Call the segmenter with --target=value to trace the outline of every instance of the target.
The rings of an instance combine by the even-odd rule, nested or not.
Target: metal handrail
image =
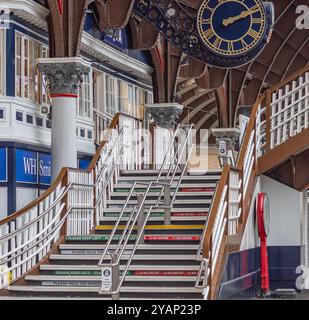
[[[115,295],[119,293],[121,289],[123,283],[126,277],[127,272],[130,266],[134,256],[137,248],[143,235],[143,232],[140,232],[131,253],[127,263],[124,271],[122,275],[123,275],[118,285],[117,290],[110,292],[105,292],[99,291],[99,294],[106,295]],[[169,207],[156,205],[149,208],[141,230],[143,231],[146,226],[150,216],[153,209],[158,209],[162,208],[164,209],[169,208],[167,209],[172,209],[175,201],[175,195]],[[124,251],[129,238],[127,235],[127,240],[125,244],[122,249],[121,253],[118,255],[117,259],[114,263],[106,264],[103,263],[104,258],[100,263],[99,267],[109,266],[109,267],[118,265],[120,261],[122,255]],[[144,196],[143,200],[132,224],[130,232],[132,231],[143,208],[148,195],[147,192]],[[183,177],[189,162],[190,156],[195,145],[192,145],[185,165],[182,171],[181,177]],[[152,185],[157,185],[157,182],[149,182],[149,187],[147,191],[149,191]],[[179,183],[176,188],[175,193],[176,194],[178,193]],[[172,184],[172,180],[171,182],[170,186]],[[132,214],[130,220],[133,216]],[[118,254],[113,254],[116,256]],[[179,179],[180,181],[183,179]],[[177,166],[176,169],[177,171]],[[134,209],[135,210],[136,206]]]
[[[112,148],[109,152],[107,156],[107,158],[113,153],[118,143],[120,138],[123,134],[124,130],[124,126],[123,126],[120,131],[114,144]],[[98,175],[97,180],[100,180],[102,173],[103,175],[104,170],[107,166],[107,164],[104,164],[101,169]],[[110,143],[109,141],[108,143]]]
[[[31,251],[31,249],[35,248],[37,245],[41,243],[46,239],[52,234],[54,233],[56,237],[57,231],[57,230],[61,228],[64,224],[67,219],[68,216],[72,210],[72,208],[69,208],[68,210],[62,218],[53,229],[48,232],[44,237],[38,240],[28,248],[27,252]],[[14,264],[14,266],[5,271],[6,273],[24,264],[28,261],[32,259],[34,257],[40,252],[41,248],[39,247],[38,246],[38,250],[34,253],[28,257],[17,264]],[[20,256],[25,254],[26,253],[22,251],[17,253],[18,254],[4,261],[1,261],[1,265],[4,265],[8,263],[8,262],[17,258]],[[44,242],[44,246],[47,246],[54,238],[55,237],[51,237],[45,244]],[[60,214],[65,206],[64,207],[64,204],[59,212]],[[5,255],[7,256],[12,254],[12,252],[10,252]],[[1,275],[5,274],[0,272],[0,276]],[[18,248],[18,252],[21,249],[19,248]]]
[[[30,221],[24,225],[20,228],[13,231],[8,234],[1,237],[0,238],[0,243],[13,237],[20,232],[21,232],[26,229],[30,226],[36,222],[40,220],[47,214],[56,207],[56,206],[71,189],[72,185],[72,183],[66,188],[62,188],[60,194],[53,204],[40,215],[34,219]]]
[[[127,272],[140,241],[153,208],[158,208],[171,209],[174,203],[182,180],[188,164],[193,147],[192,145],[185,165],[183,169],[175,191],[174,196],[169,207],[159,206],[163,188],[164,185],[172,186],[179,164],[181,158],[187,146],[188,141],[194,125],[191,126],[185,142],[179,157],[171,180],[168,184],[163,182],[159,182],[162,174],[165,163],[176,138],[180,125],[179,125],[174,135],[167,152],[156,180],[147,183],[135,182],[132,187],[128,196],[126,202],[118,219],[115,227],[109,239],[108,243],[100,260],[98,266],[102,267],[106,266],[110,267],[119,265],[122,256],[138,218],[141,213],[144,214],[143,209],[150,190],[153,185],[162,185],[162,189],[155,206],[151,206],[148,211],[139,235],[133,248],[130,256],[128,260],[126,268],[120,281],[117,290],[113,292],[103,292],[100,288],[99,294],[114,295],[119,293]],[[112,241],[125,211],[137,184],[144,184],[148,186],[143,198],[136,213],[135,212],[137,206],[134,207],[128,220],[124,231],[116,249],[111,256],[111,262],[105,265],[104,261]],[[171,169],[171,164],[167,174],[167,177],[170,173]],[[118,253],[122,246],[119,256]],[[180,147],[180,146],[178,146],[177,153]],[[133,219],[135,213],[135,218]]]
[[[206,236],[207,226],[209,222],[209,220],[207,217],[207,221],[205,224],[202,235],[198,250],[197,251],[196,261],[202,261],[204,260],[200,258],[202,253],[203,246],[204,240]],[[208,215],[209,215],[211,211],[214,204],[214,200],[216,196],[218,188],[219,182],[216,182],[215,190],[214,191],[210,206],[209,205]]]
[[[209,264],[209,260],[205,258],[203,258],[201,262],[201,263],[197,278],[195,285],[195,288],[200,289],[205,289],[208,285],[208,280],[209,270],[208,266]],[[200,284],[201,280],[204,275],[202,286]],[[203,273],[204,270],[204,274]]]

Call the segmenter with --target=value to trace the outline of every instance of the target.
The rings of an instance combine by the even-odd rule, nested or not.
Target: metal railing
[[[99,292],[100,295],[111,295],[114,299],[118,299],[122,285],[126,277],[126,275],[138,246],[140,243],[144,234],[144,231],[153,209],[164,209],[165,213],[165,223],[170,223],[171,217],[171,210],[175,201],[183,177],[188,165],[190,156],[194,146],[192,144],[190,150],[186,157],[186,162],[183,167],[171,201],[171,186],[173,185],[177,171],[184,153],[187,149],[187,145],[192,133],[193,125],[191,125],[188,132],[184,145],[179,144],[175,156],[174,161],[178,155],[177,164],[172,161],[166,174],[165,178],[161,181],[164,167],[168,159],[172,147],[174,146],[180,126],[177,128],[171,141],[165,157],[160,169],[156,180],[149,182],[134,182],[114,228],[110,236],[107,244],[98,265],[102,270],[102,278],[103,280],[103,274],[107,269],[112,275],[112,281],[109,287],[105,287],[102,280],[102,287]],[[137,185],[144,185],[147,187],[144,195],[139,197],[138,205],[133,207],[128,219],[117,247],[113,252],[111,244],[122,220]],[[121,277],[119,273],[120,263],[133,230],[138,223],[138,236],[129,257],[124,271]],[[145,217],[145,204],[150,191],[153,186],[161,186],[161,191],[157,199],[156,204],[149,207]],[[160,205],[161,199],[164,192],[164,205]],[[106,262],[108,254],[110,256],[109,263]],[[174,171],[172,171],[174,165]]]

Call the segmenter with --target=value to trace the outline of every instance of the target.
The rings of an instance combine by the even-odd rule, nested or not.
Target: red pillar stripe
[[[56,98],[60,97],[69,98],[76,98],[79,96],[76,94],[51,94],[51,98]]]

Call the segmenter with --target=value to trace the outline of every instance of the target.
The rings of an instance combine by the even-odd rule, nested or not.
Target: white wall
[[[270,205],[270,234],[268,238],[268,246],[297,246],[301,245],[301,232],[302,210],[303,209],[302,202],[302,193],[280,183],[266,176],[261,176],[261,191],[268,193]]]
[[[240,250],[242,251],[258,247],[259,245],[259,239],[258,237],[255,216],[255,201],[253,201],[251,205],[250,212],[248,218],[247,223]],[[257,196],[261,189],[260,182],[260,178],[258,178],[258,179],[254,193],[254,198],[252,199],[256,199]]]
[[[38,198],[38,191],[37,189],[21,188],[17,188],[16,193],[16,211],[17,211],[23,208],[33,201]]]
[[[259,192],[265,192],[269,195],[270,209],[270,233],[268,239],[268,246],[299,246],[303,244],[302,224],[303,222],[303,194],[266,176],[262,175],[259,180],[256,186],[254,200]],[[259,242],[255,220],[255,201],[253,201],[247,223],[241,247],[241,251],[253,248],[259,246]]]

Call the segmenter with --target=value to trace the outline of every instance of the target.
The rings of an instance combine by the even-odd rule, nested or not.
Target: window
[[[128,85],[128,114],[133,115],[134,115],[134,89],[133,85]]]
[[[16,77],[15,75],[16,83],[16,96],[27,99],[39,104],[43,103],[48,104],[46,92],[45,88],[43,88],[43,82],[44,78],[38,69],[35,62],[39,58],[44,57],[48,57],[48,49],[40,43],[24,36],[16,33],[15,44],[15,51]]]
[[[80,129],[80,137],[85,138],[85,130],[84,129]]]
[[[51,120],[47,119],[46,122],[46,128],[51,129]]]
[[[145,107],[146,101],[146,94],[147,94],[144,90],[140,89],[138,91],[138,99],[137,114],[137,118],[142,119],[144,118]]]
[[[23,122],[23,113],[19,111],[16,111],[16,120],[22,122]]]
[[[79,93],[79,104],[78,111],[77,113],[79,117],[90,118],[92,117],[92,72],[89,72],[89,74],[84,76]]]
[[[87,134],[88,139],[92,140],[93,136],[93,135],[92,131],[88,131]]]
[[[5,51],[5,33],[3,29],[0,29],[0,95],[4,95],[5,93],[5,79],[6,81],[5,72],[5,56],[6,58]]]
[[[105,80],[106,86],[106,112],[112,115],[116,115],[114,114],[119,110],[118,106],[116,106],[116,80],[108,75],[106,75],[106,82]]]
[[[36,120],[36,125],[39,127],[43,127],[43,118],[39,117],[37,117]]]
[[[0,120],[4,120],[5,118],[4,109],[1,108],[0,111]]]
[[[26,120],[27,124],[33,124],[34,119],[32,115],[27,114],[26,116]]]

